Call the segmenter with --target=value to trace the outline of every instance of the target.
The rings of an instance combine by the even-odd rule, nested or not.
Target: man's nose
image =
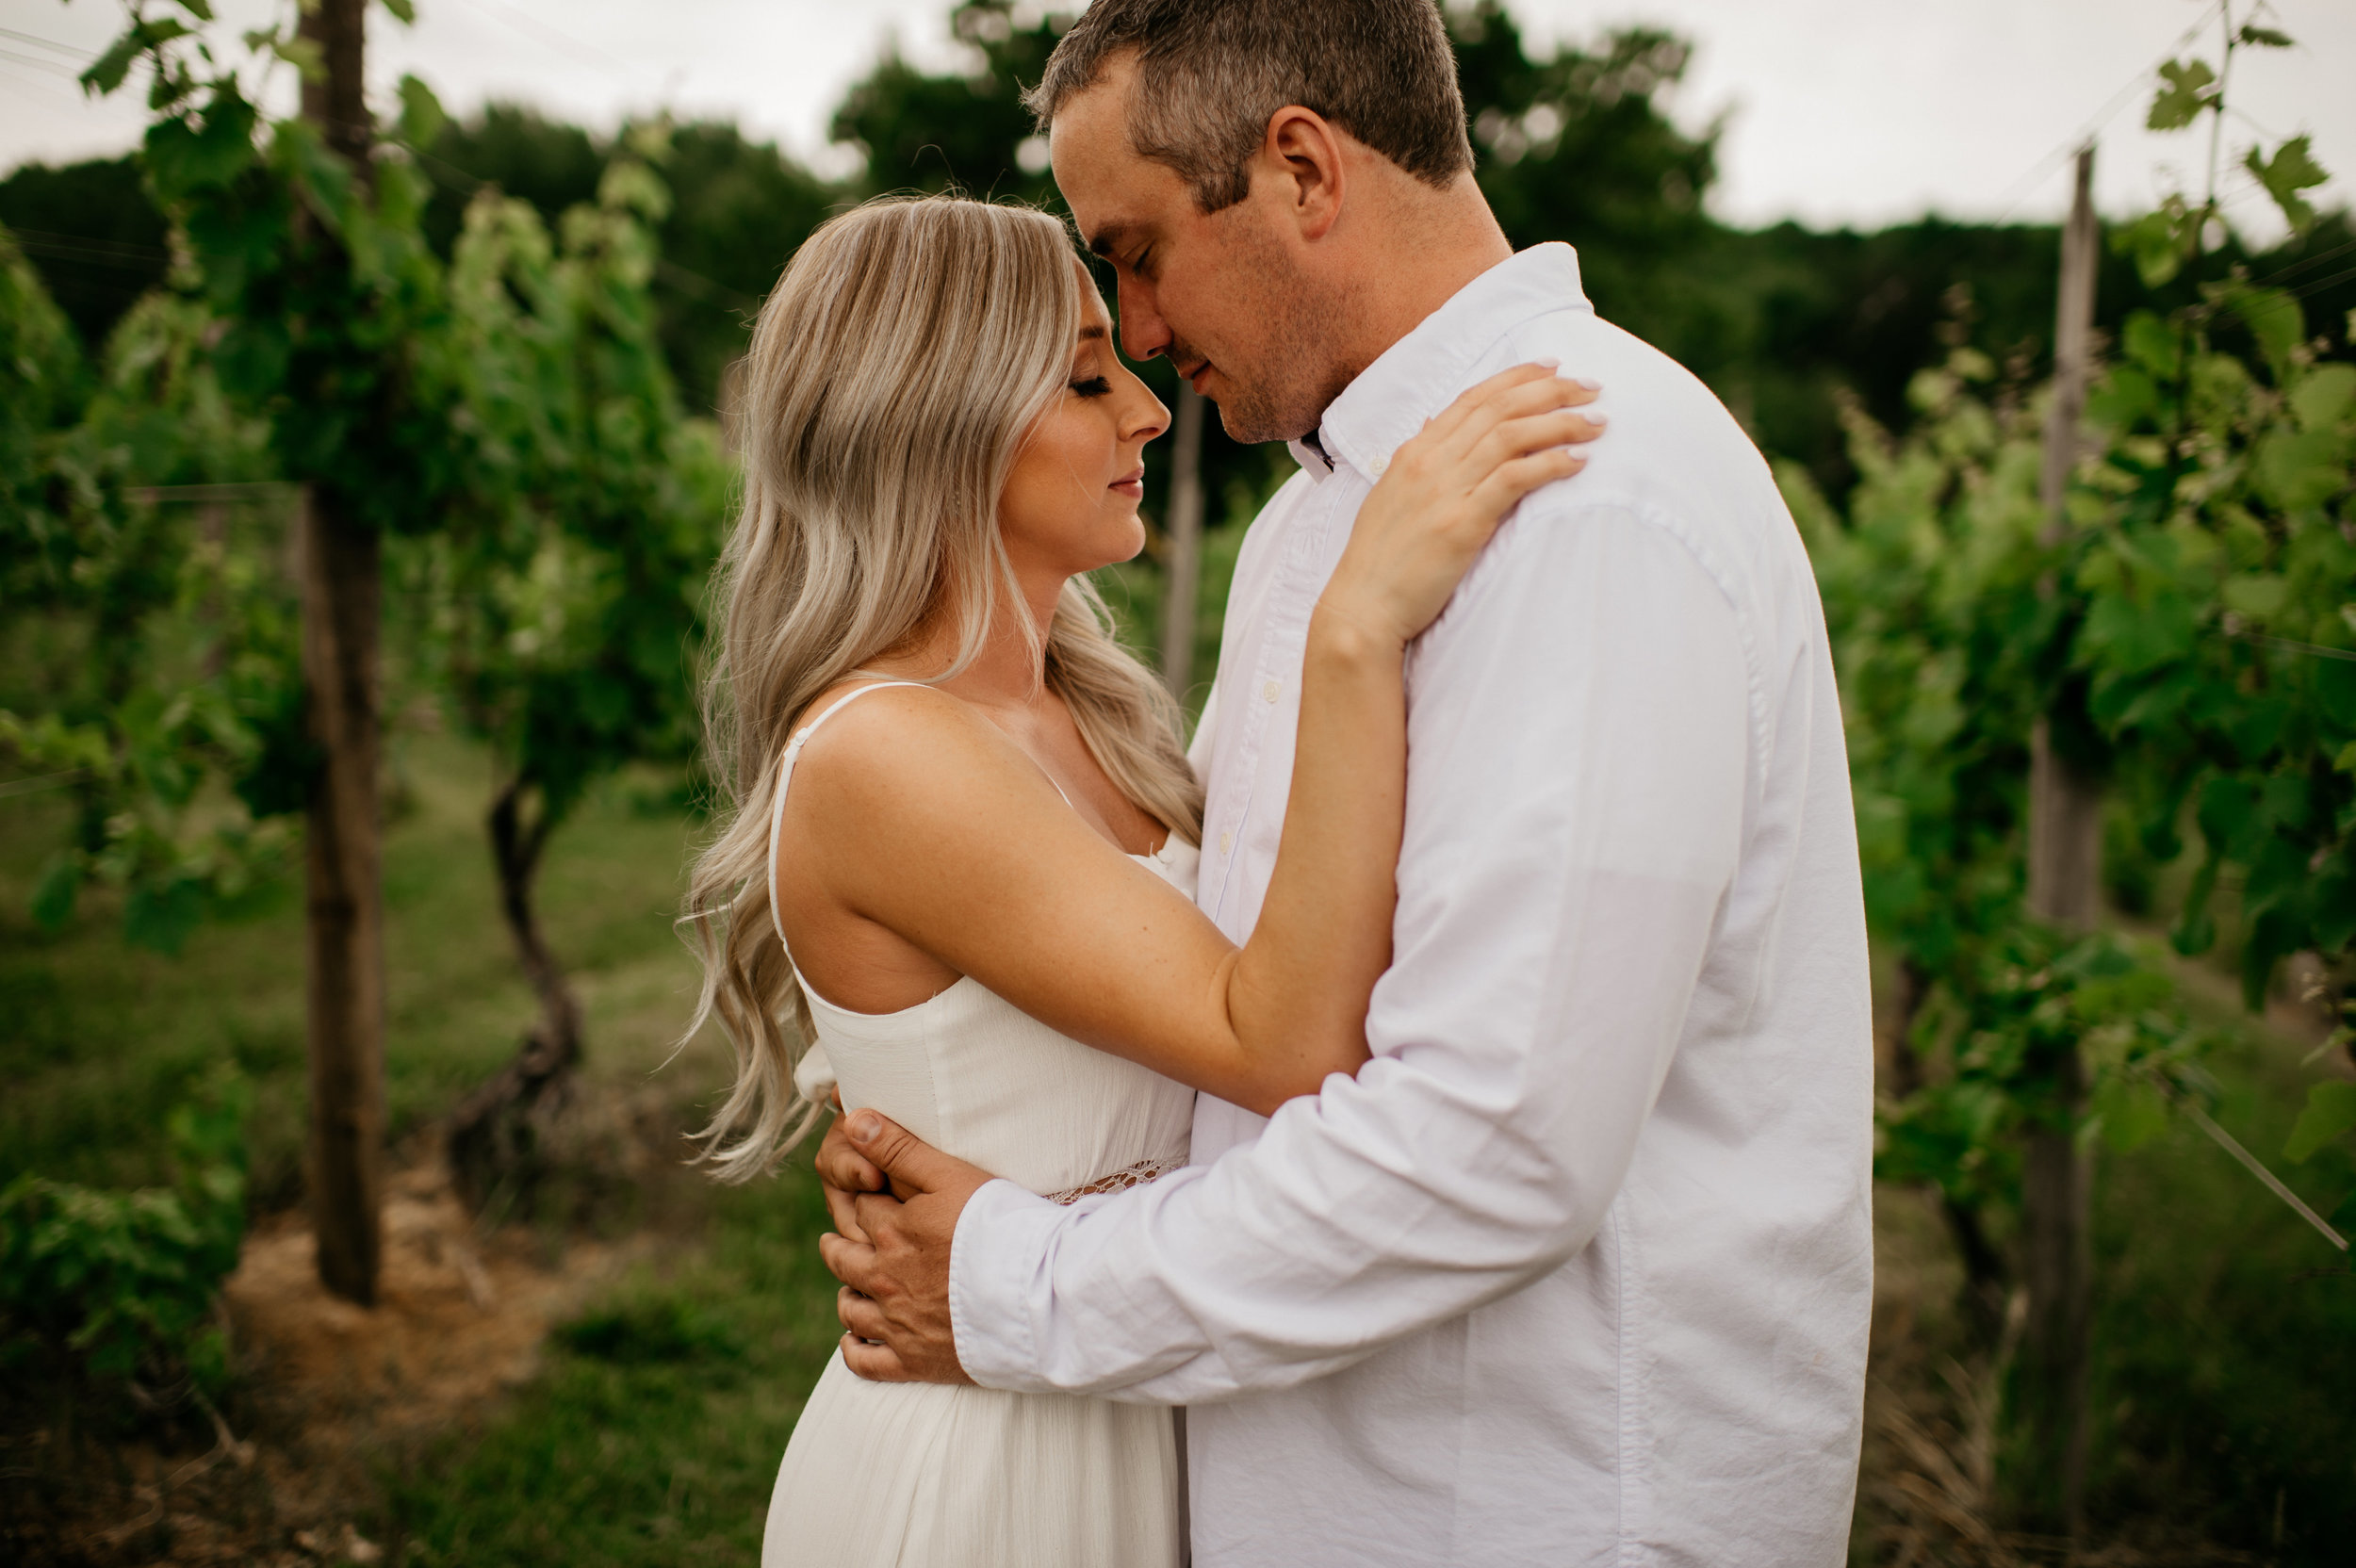
[[[1122,350],[1130,359],[1140,363],[1170,347],[1173,335],[1160,318],[1151,290],[1124,277],[1120,281],[1117,291],[1121,314],[1119,328]]]

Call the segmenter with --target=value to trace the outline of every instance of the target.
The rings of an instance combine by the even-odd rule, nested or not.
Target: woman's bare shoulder
[[[970,824],[981,813],[1003,809],[1036,790],[1053,790],[1029,758],[972,705],[947,693],[924,686],[892,686],[859,697],[811,730],[794,768],[786,810],[812,827],[863,836],[862,830],[928,831]],[[820,695],[808,711],[819,715],[864,683],[849,682]]]

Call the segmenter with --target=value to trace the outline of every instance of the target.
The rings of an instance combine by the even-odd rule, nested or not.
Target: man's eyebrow
[[[1091,253],[1109,259],[1117,248],[1131,236],[1131,226],[1122,222],[1115,221],[1101,228],[1088,237],[1088,247]]]

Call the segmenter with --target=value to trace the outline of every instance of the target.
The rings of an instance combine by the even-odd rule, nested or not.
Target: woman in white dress
[[[1106,313],[1059,223],[1038,211],[946,197],[869,203],[808,239],[761,314],[744,379],[744,506],[721,564],[712,738],[734,809],[695,867],[688,908],[707,963],[698,1023],[716,1016],[736,1046],[736,1086],[705,1135],[714,1173],[737,1181],[771,1168],[835,1089],[844,1108],[874,1107],[939,1148],[1062,1200],[1147,1179],[1185,1162],[1194,1090],[1264,1111],[1362,1063],[1367,994],[1386,962],[1404,780],[1403,654],[1520,495],[1577,470],[1589,391],[1529,366],[1486,383],[1403,448],[1361,514],[1306,636],[1300,744],[1278,868],[1253,937],[1237,950],[1191,904],[1202,801],[1161,687],[1113,638],[1087,574],[1141,548],[1142,451],[1168,414],[1114,352]],[[860,1381],[835,1357],[810,1396],[782,1463],[765,1531],[764,1566],[1152,1568],[1179,1560],[1178,1459],[1168,1410],[1085,1398]]]

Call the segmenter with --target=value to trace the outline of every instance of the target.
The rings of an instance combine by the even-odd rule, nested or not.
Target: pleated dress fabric
[[[853,1376],[837,1350],[806,1405],[782,1462],[765,1527],[761,1568],[1170,1568],[1179,1560],[1178,1459],[1170,1410],[1067,1396],[1017,1394],[967,1386],[875,1384]],[[880,1016],[837,1008],[806,987],[818,1038],[847,1109],[875,1108],[933,1145],[1044,1196],[1069,1193],[1126,1172],[1147,1173],[1185,1163],[1194,1092],[1146,1069],[1084,1046],[1030,1018],[969,977],[914,1007]],[[1190,896],[1198,854],[1174,837],[1159,856],[1134,858]],[[787,778],[801,742],[833,709],[794,738],[781,770]]]

